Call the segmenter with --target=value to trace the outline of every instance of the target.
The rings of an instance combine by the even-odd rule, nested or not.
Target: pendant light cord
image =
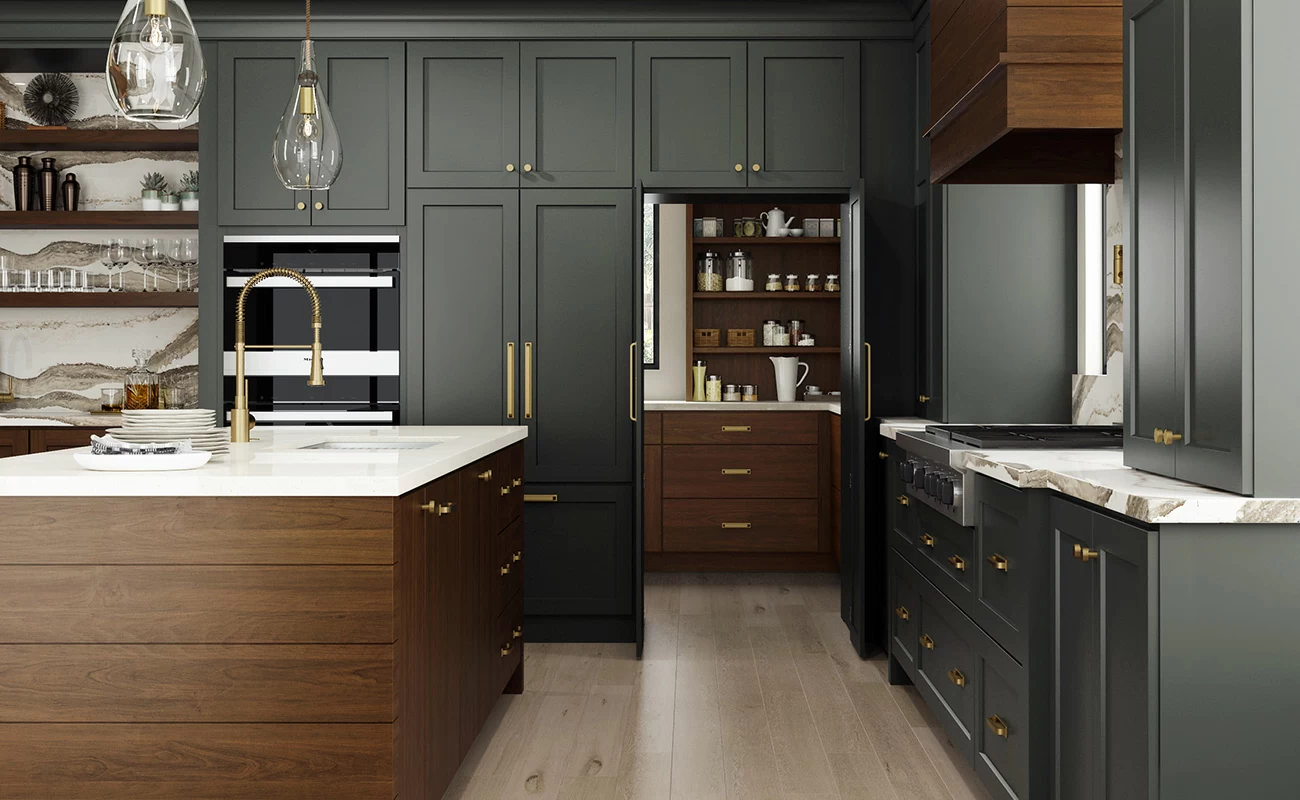
[[[306,0],[306,39],[311,40],[311,0]]]

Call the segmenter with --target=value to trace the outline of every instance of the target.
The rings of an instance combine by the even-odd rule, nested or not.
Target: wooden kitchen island
[[[185,473],[94,473],[78,469],[68,452],[25,456],[0,461],[0,798],[440,798],[502,691],[522,692],[523,428],[390,428],[339,433],[280,429],[197,471]],[[301,450],[308,443],[337,440],[436,442],[426,449],[377,452]]]

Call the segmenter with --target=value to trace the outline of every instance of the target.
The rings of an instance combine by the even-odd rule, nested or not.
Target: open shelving
[[[9,230],[87,229],[198,229],[198,212],[188,211],[9,211],[0,213],[0,229]]]
[[[198,293],[193,291],[181,292],[158,291],[152,292],[0,292],[0,308],[173,308],[198,307]]]
[[[0,151],[198,151],[199,133],[197,127],[177,130],[147,129],[8,129],[0,130]]]

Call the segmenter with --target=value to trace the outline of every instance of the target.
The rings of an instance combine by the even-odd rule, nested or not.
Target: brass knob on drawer
[[[994,714],[986,719],[986,725],[994,734],[1005,739],[1009,737],[1009,727],[998,715]]]
[[[879,460],[885,460],[889,458],[889,454],[884,451],[879,451],[877,455]]]
[[[899,505],[904,506],[908,506],[910,502],[908,497],[905,495],[900,495],[896,497],[896,501]]]
[[[900,606],[895,609],[895,615],[900,619],[906,621],[910,620],[910,615],[907,609],[902,606]]]
[[[520,487],[523,483],[523,479],[517,477],[512,479],[511,484],[512,487]]]
[[[499,571],[501,576],[507,576],[511,571],[511,563],[507,563],[500,566]]]
[[[493,470],[489,469],[477,475],[480,480],[486,481],[490,480],[493,476]]]
[[[964,674],[958,669],[954,668],[947,671],[947,677],[952,683],[960,688],[965,688],[967,680]]]
[[[513,651],[513,642],[508,642],[501,646],[500,651],[500,656],[504,658],[510,655]]]
[[[422,510],[440,517],[453,512],[456,506],[455,502],[443,504],[434,501],[421,506]]]
[[[1073,557],[1082,562],[1086,563],[1099,557],[1099,552],[1090,548],[1085,547],[1077,543],[1073,547]]]
[[[922,394],[918,396],[918,400],[922,403],[929,403],[932,398],[928,395]]]
[[[987,557],[987,561],[998,571],[1007,572],[1009,568],[1009,561],[1004,557],[996,553]]]
[[[935,642],[930,636],[922,634],[919,638],[919,643],[926,649],[934,651],[935,647]]]
[[[921,534],[919,538],[920,543],[925,546],[931,548],[935,547],[935,538],[929,534]]]
[[[499,491],[501,496],[505,496],[510,494],[511,490],[510,486],[506,485],[501,487]]]
[[[962,557],[955,555],[948,557],[947,561],[955,570],[963,572],[966,570],[966,561]]]
[[[318,210],[323,210],[324,207],[322,202],[317,201],[314,205],[314,209],[320,211]]]
[[[1155,428],[1153,434],[1153,440],[1158,444],[1164,444],[1164,436],[1167,431],[1161,428]]]
[[[511,559],[512,562],[520,562],[522,559],[522,551],[520,550],[512,554]]]
[[[512,631],[512,639],[518,639],[522,637],[522,625],[515,627]]]

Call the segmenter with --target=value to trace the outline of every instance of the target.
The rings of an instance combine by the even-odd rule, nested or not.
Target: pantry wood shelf
[[[805,300],[810,301],[839,301],[840,293],[814,292],[756,292],[693,292],[693,299],[709,301],[716,300],[769,301]]]
[[[0,308],[167,308],[198,307],[198,292],[161,292],[10,292],[0,293]]]
[[[752,347],[730,347],[719,346],[715,347],[693,347],[694,354],[711,354],[715,355],[726,354],[786,355],[823,354],[840,354],[840,347],[820,346],[803,347],[795,346],[771,347],[758,346]]]
[[[8,230],[85,229],[198,229],[198,212],[176,211],[12,211],[0,213],[0,229]]]
[[[812,245],[840,245],[840,237],[696,237],[693,241],[694,247],[708,247],[718,245],[799,245],[803,246]]]
[[[26,129],[0,130],[0,151],[198,151],[199,135],[197,128],[179,130],[138,129],[124,130],[44,130]]]

